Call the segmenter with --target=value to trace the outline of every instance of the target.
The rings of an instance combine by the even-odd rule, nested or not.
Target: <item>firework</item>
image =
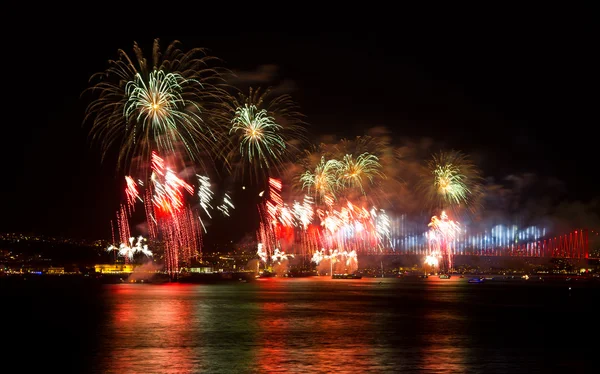
[[[326,161],[324,155],[320,162],[313,171],[307,170],[300,176],[300,180],[302,183],[302,189],[306,188],[309,194],[313,194],[320,200],[324,199],[326,196],[335,197],[335,194],[338,187],[338,175],[341,167],[341,163],[333,158]]]
[[[431,267],[436,268],[439,266],[439,261],[437,257],[433,255],[427,255],[424,262],[427,265]]]
[[[143,199],[149,236],[151,240],[161,244],[161,248],[164,252],[164,263],[166,272],[173,276],[178,272],[181,263],[189,264],[192,260],[200,255],[201,245],[201,228],[202,222],[198,213],[186,205],[186,196],[194,196],[194,188],[181,178],[177,174],[166,161],[155,152],[152,152],[151,165],[152,174]],[[199,188],[197,195],[200,199],[201,205],[207,212],[210,205],[210,199],[212,193],[208,179],[198,176]],[[131,251],[136,248],[131,244],[122,246],[123,252]],[[123,238],[128,231],[119,229],[120,237]],[[128,217],[122,217],[119,221],[125,221]],[[124,256],[126,259],[131,256]],[[123,225],[119,222],[119,226]]]
[[[275,172],[281,172],[283,164],[293,159],[295,153],[299,151],[307,143],[306,132],[306,124],[303,120],[303,115],[299,113],[297,105],[289,95],[273,96],[270,89],[264,90],[250,88],[249,95],[239,93],[229,104],[228,112],[231,119],[228,121],[229,133],[233,138],[223,140],[221,147],[226,155],[225,159],[234,164],[234,174],[241,176],[247,171],[256,178],[271,175]]]
[[[269,199],[265,201],[264,206],[259,208],[261,222],[257,237],[263,245],[263,250],[268,254],[273,254],[275,250],[285,247],[292,249],[296,254],[300,252],[310,256],[317,256],[316,248],[337,249],[339,253],[357,253],[357,251],[370,252],[393,248],[391,234],[391,224],[390,219],[385,210],[371,206],[370,210],[362,206],[353,203],[349,200],[333,200],[328,194],[322,199],[324,203],[320,206],[315,205],[311,196],[306,195],[302,204],[297,201],[290,205],[285,202],[281,196],[282,184],[280,180],[270,178]]]
[[[420,188],[424,193],[424,197],[431,208],[454,209],[461,207],[475,208],[481,188],[481,179],[479,170],[476,167],[465,155],[460,152],[453,151],[448,153],[442,152],[433,155],[427,164],[427,171],[420,182]]]
[[[328,248],[338,248],[342,250],[361,250],[366,252],[370,252],[374,250],[382,250],[391,246],[391,239],[389,218],[385,211],[372,208],[370,212],[367,209],[359,207],[347,201],[345,206],[335,209],[326,210],[318,209],[317,212],[323,230],[320,236],[322,245]]]
[[[330,273],[332,276],[335,272],[350,273],[355,272],[358,268],[358,259],[356,251],[339,251],[338,249],[330,250],[328,255],[327,252],[323,247],[321,250],[314,253],[311,261],[315,263],[318,267],[324,260],[329,262]]]
[[[276,248],[271,258],[274,262],[281,263],[281,262],[289,260],[289,258],[293,258],[295,256],[292,254],[286,254],[285,252],[281,251],[277,248]]]
[[[264,244],[262,243],[258,243],[257,248],[257,255],[259,256],[260,260],[264,262],[266,265],[267,261],[268,255],[264,248]]]
[[[147,160],[154,149],[163,154],[172,154],[181,149],[192,160],[201,162],[206,150],[212,150],[211,155],[218,154],[216,140],[223,130],[218,126],[220,112],[219,108],[229,95],[222,87],[222,69],[209,66],[216,58],[206,55],[204,49],[196,48],[184,53],[179,47],[179,41],[173,41],[161,54],[159,39],[154,39],[152,61],[147,60],[138,44],[134,43],[134,59],[122,50],[118,51],[118,60],[109,60],[109,67],[104,71],[91,76],[92,85],[83,92],[97,95],[87,107],[84,122],[92,121],[90,132],[92,139],[100,144],[103,159],[113,146],[119,147],[118,168],[133,169],[134,159]]]
[[[152,257],[153,255],[149,249],[147,244],[141,244],[147,240],[141,236],[139,236],[134,246],[135,237],[130,237],[127,241],[120,244],[118,248],[113,245],[109,245],[106,250],[109,252],[114,251],[118,251],[118,254],[123,257],[132,262],[136,253],[142,253],[148,257]]]
[[[246,106],[237,109],[230,130],[230,134],[236,134],[238,138],[240,153],[243,159],[249,163],[257,162],[260,168],[268,169],[277,162],[280,162],[279,157],[284,153],[286,145],[283,139],[278,133],[281,128],[268,114],[266,110],[258,110],[255,105]]]
[[[322,142],[318,145],[306,150],[302,156],[298,158],[297,165],[289,165],[284,178],[297,192],[308,191],[311,196],[315,197],[316,205],[326,204],[332,206],[335,200],[349,200],[359,203],[389,209],[400,200],[398,194],[404,183],[400,181],[399,165],[397,157],[387,138],[380,138],[373,136],[358,137],[354,139],[342,139],[336,142]]]
[[[377,242],[380,249],[385,248],[387,244],[393,249],[392,241],[391,236],[391,224],[390,219],[385,210],[373,207],[370,212],[370,214],[377,237]]]
[[[299,110],[299,106],[288,93],[277,96],[275,96],[270,88],[265,90],[250,88],[248,95],[240,93],[232,105],[236,109],[245,105],[252,105],[260,109],[266,110],[269,116],[273,118],[276,123],[281,126],[281,135],[287,144],[286,151],[289,152],[302,150],[308,142],[306,134],[307,130],[307,124],[304,120],[304,116]]]
[[[363,186],[363,179],[367,179],[372,183],[375,176],[381,176],[381,165],[376,156],[365,152],[361,154],[355,159],[354,159],[352,154],[346,154],[341,162],[340,175],[340,180],[342,185],[352,187],[359,188],[362,193],[365,193]]]
[[[192,262],[201,256],[202,240],[202,231],[207,232],[202,216],[205,214],[212,219],[214,205],[210,179],[206,176],[196,174],[196,179],[198,186],[196,193],[194,187],[183,179],[184,172],[177,173],[170,163],[153,150],[150,162],[151,175],[147,184],[141,182],[135,183],[132,177],[126,177],[127,186],[125,190],[127,204],[122,204],[117,214],[116,229],[111,220],[111,230],[114,243],[117,236],[123,244],[119,247],[126,263],[137,249],[131,242],[130,230],[128,221],[131,216],[131,205],[137,200],[141,201],[144,205],[149,238],[158,248],[161,254],[157,257],[163,260],[166,272],[173,277],[177,275],[182,266],[190,266]],[[223,202],[216,208],[222,213],[227,216],[234,206],[228,193],[224,193]],[[192,208],[190,204],[195,196],[199,203]],[[138,190],[138,186],[145,187],[145,191]],[[110,249],[117,253],[114,246]]]

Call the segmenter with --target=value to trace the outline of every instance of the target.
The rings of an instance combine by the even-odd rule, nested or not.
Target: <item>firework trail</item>
[[[455,240],[460,230],[458,223],[449,219],[445,211],[442,211],[440,217],[434,216],[431,218],[431,222],[427,225],[431,228],[428,233],[429,251],[431,256],[441,259],[440,270],[447,273],[452,269],[455,249]]]
[[[265,252],[267,260],[275,260],[276,253],[282,253],[280,249],[284,243],[292,243],[296,227],[302,224],[298,219],[303,219],[304,223],[308,224],[307,220],[313,216],[310,198],[306,199],[303,205],[298,205],[291,207],[283,202],[281,195],[282,185],[281,180],[273,178],[269,178],[269,189],[268,198],[263,204],[259,205],[259,216],[261,220],[257,234],[257,238],[261,246],[261,250]]]
[[[133,178],[129,176],[125,176],[126,183],[126,187],[125,191],[126,193],[126,198],[127,204],[130,210],[130,214],[133,211],[135,204],[138,200],[144,202],[139,195],[139,190],[138,192],[137,183],[133,179]]]
[[[155,216],[154,209],[154,205],[152,197],[153,193],[151,189],[147,189],[145,192],[144,206],[146,215],[146,219],[150,238],[155,239],[158,237],[158,233],[157,220]]]
[[[211,202],[213,198],[213,192],[211,189],[210,179],[206,176],[197,175],[199,184],[198,190],[198,194],[200,201],[200,207],[202,208],[209,218],[212,218],[211,213],[210,215],[209,209],[213,209]],[[200,216],[199,216],[200,221],[205,232],[206,232],[206,227]]]
[[[180,262],[189,265],[193,259],[201,255],[201,229],[202,223],[199,216],[193,212],[191,208],[184,205],[183,191],[187,191],[189,195],[194,195],[193,187],[178,177],[154,151],[152,155],[153,209],[154,214],[151,216],[156,219],[157,233],[163,240],[165,247],[165,269],[172,276],[178,272]],[[206,183],[200,185],[201,189],[198,193],[198,197],[206,199],[208,193]],[[208,182],[203,178],[199,178],[199,182]],[[208,195],[212,197],[212,192]]]
[[[385,210],[373,207],[370,212],[371,219],[374,221],[373,224],[377,237],[378,245],[380,249],[388,247],[393,249],[391,234],[391,224],[389,216],[386,214]]]
[[[280,195],[282,184],[280,180],[273,178],[269,178],[269,197],[264,204],[259,205],[259,216],[261,220],[257,234],[259,243],[261,243],[263,249],[267,255],[267,259],[271,258],[274,251],[279,245],[277,234],[280,231],[279,214],[283,207],[283,200]]]
[[[197,175],[199,183],[198,191],[198,195],[200,200],[200,205],[209,217],[211,217],[209,209],[213,209],[211,202],[213,198],[213,192],[210,187],[212,186],[208,177],[204,176]]]
[[[165,257],[165,270],[171,275],[176,274],[180,268],[180,263],[189,266],[192,260],[201,256],[202,239],[201,234],[202,229],[201,224],[196,214],[188,206],[186,208],[168,217],[164,217],[159,220],[159,235],[164,243]]]
[[[313,220],[314,216],[313,201],[310,196],[305,196],[302,205],[298,201],[294,202],[292,210],[295,220],[301,225],[304,230],[306,230]]]
[[[266,203],[266,208],[272,225],[276,226],[278,220],[277,218],[279,213],[283,207],[283,200],[281,196],[282,184],[281,180],[273,178],[269,178],[269,199]]]
[[[235,207],[232,202],[231,197],[226,193],[225,192],[222,204],[221,204],[216,208],[219,210],[226,216],[229,216],[229,209],[234,209]]]
[[[182,189],[186,190],[191,196],[193,193],[193,187],[188,184],[177,176],[169,167],[166,167],[163,159],[154,152],[152,154],[152,167],[153,171],[151,179],[153,183],[154,191],[153,202],[158,211],[164,215],[172,215],[180,211],[184,205]]]
[[[257,254],[262,262],[266,264],[265,265],[267,264],[268,255],[266,251],[265,252],[263,243],[258,243],[257,248]]]
[[[119,235],[118,236],[119,242],[124,243],[128,241],[131,236],[130,228],[129,223],[128,210],[126,206],[122,205],[121,206],[117,214],[117,221],[118,231]]]

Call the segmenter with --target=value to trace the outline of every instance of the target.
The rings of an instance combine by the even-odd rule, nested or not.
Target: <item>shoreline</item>
[[[12,274],[0,276],[0,284],[6,288],[12,285],[35,284],[57,285],[70,284],[96,284],[100,285],[107,284],[171,284],[175,283],[184,284],[236,284],[257,282],[264,278],[257,278],[254,272],[224,272],[222,273],[199,273],[182,277],[178,279],[170,279],[168,275],[163,273],[155,273],[140,277],[140,274],[135,274],[135,279],[130,279],[133,274],[111,274],[93,275],[71,274]],[[520,275],[490,274],[477,274],[451,274],[450,279],[442,279],[437,275],[430,275],[426,278],[416,274],[412,274],[393,277],[379,277],[361,276],[362,281],[381,281],[402,283],[407,282],[460,282],[468,283],[469,279],[478,278],[483,279],[483,283],[521,284],[542,283],[572,285],[587,285],[600,286],[600,276],[596,275],[544,274]],[[308,279],[312,278],[319,279],[334,279],[330,276],[321,276],[315,275],[303,277],[270,277],[281,280]]]

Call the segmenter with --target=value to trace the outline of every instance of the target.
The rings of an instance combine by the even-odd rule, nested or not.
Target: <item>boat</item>
[[[441,279],[450,279],[451,276],[448,274],[440,274],[439,277]]]
[[[334,274],[332,275],[332,279],[360,279],[363,277],[360,275],[355,273],[351,274],[343,273],[345,274]]]
[[[470,278],[468,281],[468,283],[482,283],[486,280],[483,278],[476,277],[474,278]]]

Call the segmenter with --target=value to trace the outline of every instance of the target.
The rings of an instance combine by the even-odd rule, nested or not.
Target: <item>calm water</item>
[[[333,280],[323,277],[288,279],[262,279],[252,283],[213,285],[174,284],[155,285],[145,284],[90,285],[80,282],[51,284],[31,281],[18,285],[2,284],[4,339],[13,348],[3,355],[3,361],[14,359],[25,372],[34,368],[80,373],[345,373],[397,373],[412,372],[435,373],[494,373],[571,372],[590,370],[598,339],[597,330],[598,311],[593,309],[598,297],[600,288],[560,282],[555,284],[526,282],[470,284],[464,279],[389,279]]]

